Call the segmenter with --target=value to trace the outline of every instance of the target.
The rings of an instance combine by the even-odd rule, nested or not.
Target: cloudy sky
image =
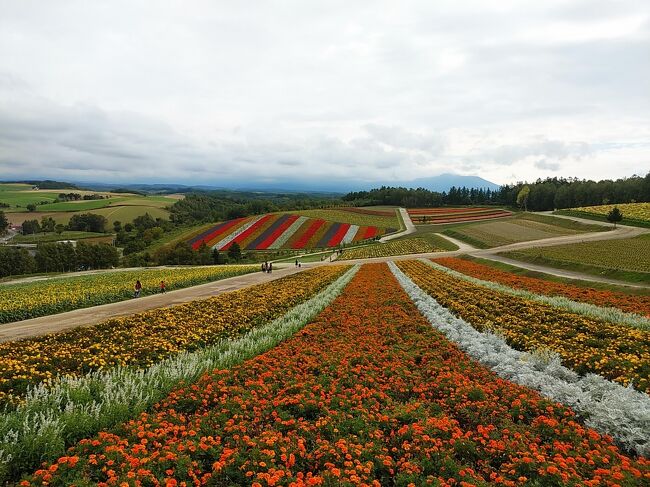
[[[449,172],[480,176],[500,184],[543,177],[617,178],[650,171],[650,5],[647,0],[444,1],[282,1],[254,2],[137,0],[85,1],[0,0],[0,179],[46,177],[77,181],[219,183],[231,181],[264,182],[302,179],[314,181],[411,179]]]

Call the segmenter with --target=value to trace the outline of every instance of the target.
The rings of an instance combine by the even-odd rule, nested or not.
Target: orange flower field
[[[326,310],[295,336],[267,352],[230,369],[206,373],[197,383],[186,385],[132,421],[83,441],[69,450],[66,456],[25,478],[19,485],[86,486],[127,486],[250,485],[254,486],[355,485],[438,486],[537,485],[637,486],[650,484],[650,461],[627,456],[607,438],[581,425],[572,410],[541,397],[538,393],[502,379],[466,355],[431,327],[402,289],[385,264],[364,265],[343,292]]]
[[[485,265],[457,258],[450,257],[435,259],[434,261],[449,268],[470,276],[499,283],[516,288],[551,296],[563,296],[576,301],[586,302],[600,306],[614,307],[627,312],[639,314],[650,317],[650,296],[632,295],[617,292],[600,290],[575,286],[534,278],[516,275]]]

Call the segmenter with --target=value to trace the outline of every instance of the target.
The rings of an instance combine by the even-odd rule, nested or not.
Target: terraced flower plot
[[[197,249],[204,244],[219,250],[226,250],[236,242],[243,249],[248,250],[326,248],[372,239],[387,232],[387,228],[330,221],[320,218],[313,218],[298,214],[266,214],[226,221],[215,225],[189,240],[193,248]],[[353,220],[364,221],[368,217],[355,211],[348,211]],[[371,219],[383,218],[372,214]]]
[[[457,258],[436,258],[434,262],[473,277],[499,283],[519,289],[523,289],[550,296],[562,296],[574,300],[589,303],[600,306],[613,307],[629,313],[634,313],[650,317],[650,295],[633,295],[620,292],[608,291],[576,286],[535,278],[517,275],[496,269],[490,266]]]
[[[487,220],[512,216],[512,212],[498,208],[476,207],[465,207],[461,208],[430,208],[408,209],[408,213],[414,224],[439,224],[469,222]]]
[[[503,255],[514,259],[540,263],[553,267],[564,267],[576,265],[583,271],[597,274],[612,271],[627,271],[641,276],[638,280],[650,281],[650,234],[645,234],[634,238],[626,239],[597,241],[547,247],[527,249],[503,253]]]
[[[334,302],[301,331],[264,354],[228,369],[217,369],[205,374],[197,383],[183,385],[148,411],[119,426],[79,442],[63,456],[27,476],[20,485],[250,485],[254,486],[419,485],[459,486],[480,485],[642,485],[650,480],[650,464],[645,458],[626,455],[607,437],[581,424],[571,409],[512,382],[504,380],[460,350],[424,318],[384,264],[364,266]]]

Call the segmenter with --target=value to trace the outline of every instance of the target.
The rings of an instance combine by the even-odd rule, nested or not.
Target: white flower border
[[[517,351],[510,347],[503,338],[492,333],[482,333],[463,320],[456,317],[420,288],[393,263],[389,262],[390,269],[400,284],[427,320],[470,356],[490,368],[503,378],[536,390],[548,398],[571,407],[583,418],[586,425],[600,432],[611,436],[628,450],[644,456],[650,455],[650,396],[646,394],[605,379],[595,374],[580,376],[573,371],[561,365],[559,357],[553,354],[538,354]]]
[[[220,250],[231,242],[237,237],[257,223],[260,220],[264,217],[264,215],[260,215],[236,230],[232,233],[222,239],[210,248]]]
[[[492,290],[523,298],[562,309],[592,318],[619,324],[622,324],[645,330],[650,330],[650,319],[639,314],[627,313],[616,308],[608,307],[602,307],[588,303],[574,301],[562,296],[548,296],[510,287],[499,283],[479,279],[462,273],[439,264],[427,259],[418,259],[435,269],[446,273],[452,276],[474,284],[482,286]]]
[[[271,249],[278,249],[287,242],[308,219],[309,218],[305,216],[301,216],[293,222],[268,248]]]

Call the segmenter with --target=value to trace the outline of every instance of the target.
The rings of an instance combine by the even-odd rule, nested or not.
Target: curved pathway
[[[403,221],[406,227],[406,229],[400,232],[396,233],[380,238],[378,242],[384,243],[394,239],[408,235],[416,232],[416,228],[411,219],[406,209],[404,208],[399,208],[400,213]]]

